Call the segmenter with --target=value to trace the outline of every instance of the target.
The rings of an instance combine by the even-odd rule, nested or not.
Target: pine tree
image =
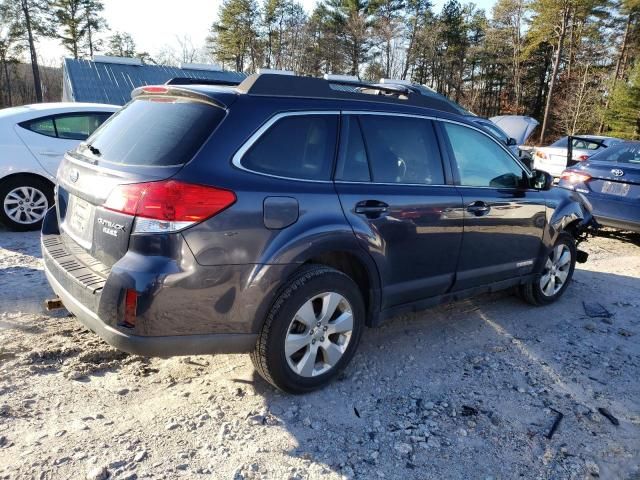
[[[209,42],[212,48],[212,53],[223,65],[231,63],[232,67],[237,71],[253,71],[260,66],[258,62],[259,58],[259,43],[258,30],[260,17],[257,5],[254,0],[225,0],[220,7],[218,20],[211,28],[212,36]]]
[[[136,48],[135,43],[131,35],[125,32],[117,32],[108,38],[108,50],[107,55],[123,57],[136,57]]]
[[[63,47],[70,52],[74,59],[78,59],[83,40],[86,34],[86,28],[84,5],[84,0],[54,0],[52,7],[54,10],[54,15],[59,26],[59,31],[57,35]]]
[[[609,134],[618,137],[634,140],[640,140],[640,61],[636,60],[636,63],[631,73],[627,82],[619,82],[612,95],[609,109],[606,114],[606,121],[610,128]]]
[[[36,46],[37,40],[42,37],[50,37],[53,33],[52,25],[49,18],[50,6],[49,0],[4,0],[0,6],[0,12],[5,22],[10,25],[10,28],[14,37],[19,39],[28,48],[30,59],[34,83],[35,98],[37,102],[43,102],[42,88]]]

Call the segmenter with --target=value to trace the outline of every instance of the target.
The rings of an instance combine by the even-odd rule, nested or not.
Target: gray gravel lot
[[[61,311],[53,315],[42,312],[42,299],[52,296],[42,273],[37,233],[17,234],[0,230],[0,478],[93,478],[331,479],[335,478],[390,479],[558,479],[571,478],[640,479],[640,235],[608,233],[583,245],[592,258],[576,270],[574,281],[562,300],[548,307],[532,308],[508,293],[490,295],[394,319],[378,329],[365,331],[358,355],[340,378],[326,389],[304,396],[290,396],[277,392],[256,376],[247,355],[198,356],[168,359],[147,359],[118,353]],[[562,417],[550,440],[546,437],[562,413]]]

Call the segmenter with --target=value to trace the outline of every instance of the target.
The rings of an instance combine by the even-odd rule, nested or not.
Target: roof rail
[[[249,76],[239,84],[236,90],[240,93],[258,96],[267,96],[327,99],[369,101],[408,105],[429,108],[447,112],[459,114],[459,110],[447,102],[434,96],[421,95],[418,90],[402,85],[392,84],[384,85],[352,80],[328,80],[310,77],[276,75],[268,74],[254,74]]]
[[[264,68],[258,68],[257,71],[258,74],[269,74],[280,75],[293,76],[296,74],[292,71],[288,70],[283,70]]]
[[[167,81],[164,85],[206,85],[229,86],[235,86],[239,85],[242,81],[226,80],[202,79],[187,77],[174,77]]]

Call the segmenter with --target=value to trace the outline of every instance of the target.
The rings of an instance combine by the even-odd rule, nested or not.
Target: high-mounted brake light
[[[593,178],[588,174],[584,173],[573,170],[565,170],[561,175],[561,180],[564,180],[572,184],[584,183]]]
[[[142,92],[144,93],[151,94],[163,94],[168,92],[168,88],[164,86],[146,86],[142,88]]]
[[[219,213],[233,204],[237,200],[234,192],[218,188],[192,184],[171,180],[164,181],[122,185],[118,185],[111,193],[104,204],[105,209],[137,217],[133,233],[157,233],[178,231],[200,222]]]

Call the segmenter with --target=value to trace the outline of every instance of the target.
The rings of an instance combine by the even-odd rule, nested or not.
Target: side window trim
[[[242,160],[245,155],[262,136],[276,123],[282,118],[299,116],[336,115],[338,123],[338,131],[336,135],[340,133],[340,111],[332,110],[318,110],[316,111],[308,110],[302,111],[279,112],[271,117],[256,130],[241,146],[232,157],[232,165],[239,169],[256,175],[260,175],[273,178],[303,182],[320,183],[333,183],[333,180],[318,180],[281,176],[253,170],[242,165]],[[333,158],[334,164],[332,170],[332,174],[335,169],[335,153],[338,145],[334,145],[334,153]],[[336,144],[339,143],[339,138],[336,138]]]

